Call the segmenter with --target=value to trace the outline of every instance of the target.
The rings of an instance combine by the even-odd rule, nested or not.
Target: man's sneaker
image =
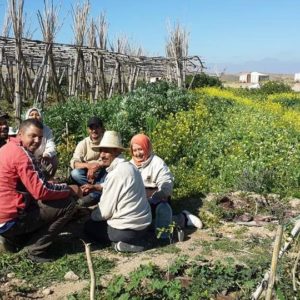
[[[113,243],[112,244],[114,249],[118,252],[141,252],[145,250],[145,247],[143,246],[141,246],[130,244],[120,241],[121,242]]]
[[[13,252],[17,251],[16,250],[14,246],[4,237],[0,235],[0,253]]]
[[[155,212],[155,230],[157,237],[163,239],[169,239],[171,234],[169,226],[172,224],[173,213],[172,215],[172,209],[170,205],[166,202],[162,202],[157,205]]]
[[[27,258],[31,261],[35,263],[47,263],[55,261],[53,260],[55,259],[45,256],[41,255],[37,255],[29,254],[28,252]]]
[[[187,222],[186,223],[187,226],[197,227],[195,228],[201,229],[203,228],[203,224],[199,217],[196,216],[192,214],[188,211],[187,210],[183,210],[182,212],[186,218]]]
[[[93,197],[89,194],[81,198],[79,198],[77,202],[80,207],[88,207],[96,205],[99,201],[98,199]]]

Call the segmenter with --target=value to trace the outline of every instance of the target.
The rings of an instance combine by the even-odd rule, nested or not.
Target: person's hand
[[[95,190],[95,186],[92,184],[88,184],[90,183],[84,185],[83,184],[80,188],[83,193],[83,194],[87,194]]]
[[[155,188],[147,188],[146,186],[146,194],[147,198],[151,198],[154,193],[159,189]]]
[[[88,163],[87,170],[88,168],[87,172],[87,176],[88,182],[93,183],[95,178],[95,174],[101,166],[99,163]]]
[[[75,197],[81,198],[83,195],[82,191],[80,187],[76,185],[69,185],[69,187],[71,191],[71,193],[69,193],[73,196],[77,196]]]
[[[101,164],[97,162],[92,162],[94,163],[88,163],[87,165],[87,169],[92,171],[95,172],[101,167]]]
[[[94,182],[95,176],[95,172],[89,169],[88,168],[87,174],[87,178],[88,182],[92,184]]]

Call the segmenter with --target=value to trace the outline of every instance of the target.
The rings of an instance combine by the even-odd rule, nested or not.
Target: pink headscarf
[[[140,164],[140,161],[137,161],[135,157],[133,155],[132,149],[132,145],[135,144],[139,145],[143,150],[145,155],[145,160],[148,159],[152,152],[152,147],[151,142],[148,136],[144,134],[138,134],[134,136],[133,136],[130,143],[130,149],[132,157],[136,165]]]

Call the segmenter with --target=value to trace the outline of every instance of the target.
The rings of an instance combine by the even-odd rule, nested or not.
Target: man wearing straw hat
[[[85,225],[85,233],[95,240],[103,243],[112,242],[115,250],[122,252],[138,252],[145,249],[139,242],[146,232],[152,221],[151,210],[147,200],[143,183],[142,178],[139,172],[130,162],[126,161],[122,155],[123,148],[119,134],[114,131],[106,131],[99,145],[101,163],[102,167],[106,168],[107,175],[103,184],[86,184],[81,187],[84,193],[95,191],[102,191],[102,196],[97,208],[91,213],[91,219]]]

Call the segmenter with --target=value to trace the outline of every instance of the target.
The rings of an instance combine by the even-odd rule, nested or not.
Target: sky
[[[300,72],[300,37],[299,33],[300,23],[300,0],[294,0],[158,0],[90,0],[91,9],[90,17],[96,18],[105,11],[109,25],[108,32],[109,40],[113,41],[119,36],[126,35],[132,45],[142,46],[148,56],[165,55],[165,46],[168,35],[168,23],[172,26],[178,23],[189,32],[189,55],[199,55],[203,60],[209,73],[219,72],[234,73],[250,71],[273,73],[291,73]],[[59,18],[63,25],[56,38],[56,42],[67,43],[73,43],[72,18],[71,11],[76,1],[68,0],[53,0],[54,5],[60,4]],[[42,39],[37,18],[37,10],[43,11],[44,0],[24,0],[24,9],[26,13],[27,22],[34,34],[34,39]],[[0,0],[0,23],[2,27],[6,5],[6,0]]]

